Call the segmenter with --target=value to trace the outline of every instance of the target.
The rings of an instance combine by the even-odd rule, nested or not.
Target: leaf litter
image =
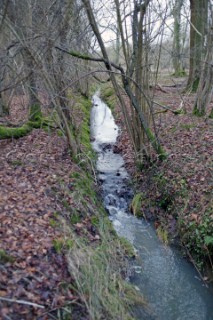
[[[60,190],[60,181],[70,184],[70,173],[75,169],[68,152],[67,144],[64,138],[58,136],[56,132],[48,133],[40,129],[35,129],[28,135],[17,140],[6,140],[0,141],[0,251],[13,259],[5,263],[0,262],[0,319],[50,319],[50,310],[56,310],[64,306],[65,302],[76,300],[75,292],[63,283],[73,283],[67,268],[67,264],[63,253],[57,253],[53,244],[54,240],[61,237],[61,232],[57,225],[57,213],[66,211],[60,200],[63,196],[72,206],[72,201],[69,194],[64,194],[62,188]],[[14,302],[19,300],[37,304],[45,308]],[[55,226],[51,226],[51,220],[55,221]],[[13,302],[5,301],[10,298]]]

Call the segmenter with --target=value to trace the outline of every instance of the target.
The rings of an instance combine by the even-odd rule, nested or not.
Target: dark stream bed
[[[164,245],[158,238],[154,229],[151,224],[142,219],[138,219],[129,213],[129,204],[133,196],[130,178],[125,168],[125,164],[121,155],[113,152],[113,146],[116,142],[119,133],[119,129],[116,124],[110,110],[106,105],[99,97],[98,93],[93,96],[93,107],[91,113],[91,134],[94,141],[92,145],[98,156],[97,164],[98,178],[101,183],[104,206],[109,213],[109,217],[113,224],[115,229],[119,235],[128,239],[135,249],[137,253],[137,258],[133,263],[132,267],[134,271],[129,279],[131,283],[135,285],[136,289],[142,293],[147,301],[150,313],[146,313],[143,308],[136,308],[134,314],[137,319],[181,320],[213,320],[213,292],[212,288],[203,283],[194,267],[185,259],[181,255],[177,249]]]

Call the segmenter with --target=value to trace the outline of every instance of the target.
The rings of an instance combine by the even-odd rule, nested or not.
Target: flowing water
[[[97,165],[98,177],[102,185],[102,190],[104,205],[107,210],[115,228],[119,235],[124,237],[130,241],[136,250],[138,257],[132,267],[135,270],[129,280],[141,291],[147,300],[150,312],[146,312],[141,308],[135,309],[135,315],[137,319],[181,320],[213,320],[213,295],[212,288],[209,288],[202,282],[193,266],[182,257],[178,251],[161,243],[156,235],[154,228],[149,223],[142,219],[137,219],[128,212],[129,204],[133,196],[133,192],[130,186],[130,178],[124,166],[124,161],[121,155],[113,152],[113,148],[119,133],[119,129],[116,124],[109,108],[103,103],[98,94],[93,95],[93,107],[91,113],[91,133],[93,140],[93,147],[98,155]]]

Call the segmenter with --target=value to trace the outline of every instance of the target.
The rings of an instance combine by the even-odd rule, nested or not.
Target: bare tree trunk
[[[34,121],[40,120],[41,114],[41,108],[40,101],[38,97],[37,83],[36,82],[35,63],[34,58],[33,58],[29,48],[26,48],[23,53],[24,63],[25,61],[26,70],[29,74],[28,79],[28,88],[29,108],[29,120]]]
[[[183,75],[184,71],[182,66],[181,55],[181,11],[183,4],[183,0],[176,0],[175,3],[173,10],[174,24],[173,46],[173,62],[174,72],[174,76],[178,76],[176,77]]]
[[[116,56],[115,58],[115,62],[118,66],[119,63],[120,57],[120,44],[121,46],[120,41],[120,34],[118,26],[116,26],[116,48],[115,52]]]
[[[4,92],[5,88],[4,89],[5,75],[6,77],[4,70],[3,72],[3,68],[1,68],[1,70],[3,73],[2,75],[1,73],[0,86],[0,116],[2,117],[9,114],[9,100],[5,91]]]
[[[213,88],[213,24],[209,29],[208,40],[208,44],[206,56],[205,61],[204,61],[199,84],[196,98],[194,106],[194,114],[201,116],[205,115],[206,111],[206,109],[211,99]]]

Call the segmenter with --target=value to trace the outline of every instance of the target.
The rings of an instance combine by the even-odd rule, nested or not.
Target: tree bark
[[[173,46],[173,62],[174,72],[174,76],[180,76],[184,74],[184,71],[182,66],[181,55],[181,11],[183,4],[183,0],[176,0],[175,3],[173,10],[174,24]]]
[[[205,115],[206,111],[206,110],[211,99],[213,88],[213,24],[209,29],[208,39],[207,46],[207,51],[205,61],[204,61],[199,84],[193,111],[195,115],[201,116]]]
[[[191,22],[190,31],[190,60],[189,75],[188,79],[187,88],[191,89],[193,92],[197,91],[198,86],[200,77],[201,62],[205,55],[204,44],[205,37],[206,33],[207,22],[208,16],[208,6],[209,0],[190,0],[190,5],[191,17],[190,24]]]

